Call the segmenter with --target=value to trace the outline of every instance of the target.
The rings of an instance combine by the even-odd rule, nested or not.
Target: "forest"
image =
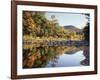
[[[34,43],[32,44],[39,42],[37,43],[42,42],[49,41],[47,42],[51,41],[55,41],[70,40],[78,40],[76,41],[84,40],[85,36],[84,38],[84,34],[81,29],[79,32],[73,30],[73,31],[69,29],[65,29],[62,25],[61,27],[58,22],[56,21],[58,20],[53,19],[54,16],[55,15],[51,16],[52,20],[51,21],[47,19],[46,20],[45,13],[46,12],[37,12],[27,11],[23,11],[23,41],[26,43]],[[79,33],[81,34],[78,34]]]
[[[89,53],[88,49],[89,43],[89,22],[87,22],[86,27],[85,25],[83,29],[77,29],[70,26],[68,26],[73,28],[67,28],[64,26],[60,26],[57,20],[55,15],[53,15],[51,16],[51,20],[48,20],[45,15],[45,12],[29,11],[23,11],[23,44],[23,68],[33,68],[42,67],[46,67],[46,65],[50,62],[48,61],[53,61],[53,64],[51,64],[52,67],[56,66],[57,61],[59,56],[66,54],[73,54],[77,52],[78,51],[83,50],[84,53],[83,53],[86,58],[87,59],[81,60],[80,64],[85,65],[89,65],[89,56],[88,58]],[[87,14],[85,14],[86,17],[89,21],[89,15]]]

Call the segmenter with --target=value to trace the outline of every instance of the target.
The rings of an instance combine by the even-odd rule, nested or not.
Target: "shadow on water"
[[[80,66],[88,66],[89,64],[89,47],[85,46],[76,47],[74,46],[69,46],[71,47],[67,46],[48,46],[40,47],[42,46],[38,47],[35,47],[31,45],[27,45],[27,47],[23,47],[23,68],[37,68],[52,67],[65,67]]]
[[[85,47],[83,54],[85,57],[86,58],[79,63],[86,66],[90,65],[90,59],[89,55],[90,57],[89,47],[87,47],[86,49]]]

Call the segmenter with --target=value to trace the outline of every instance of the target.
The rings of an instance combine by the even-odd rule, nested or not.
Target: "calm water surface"
[[[81,46],[79,47],[73,47],[75,46],[69,47],[51,47],[45,46],[47,47],[34,47],[30,50],[31,49],[24,49],[23,57],[24,55],[23,62],[23,68],[35,68],[50,67],[66,67],[81,66],[88,66],[89,64],[89,51],[88,47],[84,47],[86,46],[82,47]]]
[[[86,58],[85,57],[83,54],[83,51],[79,51],[77,52],[76,52],[72,54],[65,54],[65,53],[59,56],[54,60],[50,61],[46,66],[47,67],[67,67],[70,66],[68,67],[73,66],[83,66],[79,63]]]

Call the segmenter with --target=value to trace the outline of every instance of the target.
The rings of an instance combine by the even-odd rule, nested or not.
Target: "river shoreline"
[[[77,46],[75,47],[84,46],[89,46],[89,45],[88,41],[84,40],[81,41],[69,40],[55,41],[48,41],[46,40],[42,42],[36,41],[38,42],[30,41],[23,42],[24,45],[31,45],[29,44],[36,46]]]

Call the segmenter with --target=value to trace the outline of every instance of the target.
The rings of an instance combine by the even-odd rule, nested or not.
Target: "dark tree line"
[[[89,40],[90,30],[90,15],[89,14],[85,14],[87,20],[88,20],[86,24],[86,25],[83,30],[85,39],[86,40],[89,42],[90,38]]]

